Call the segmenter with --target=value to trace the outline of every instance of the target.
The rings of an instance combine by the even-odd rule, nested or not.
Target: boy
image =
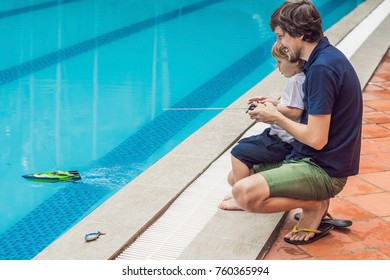
[[[240,140],[236,146],[232,149],[231,154],[232,169],[229,173],[228,177],[228,181],[231,186],[236,182],[254,173],[253,166],[257,164],[271,162],[279,162],[285,159],[285,156],[291,152],[292,148],[290,143],[295,140],[291,135],[277,125],[272,125],[260,134],[251,136]],[[304,61],[300,60],[293,63],[289,62],[288,57],[283,48],[279,48],[276,42],[272,49],[272,55],[277,61],[277,66],[279,70],[285,77],[290,78],[288,83],[281,95],[280,100],[270,99],[262,97],[256,97],[249,100],[247,104],[262,104],[266,102],[270,102],[277,107],[280,112],[287,117],[295,121],[299,122],[304,109],[302,85],[305,79],[304,73],[302,72]],[[226,208],[233,196],[227,196],[224,201],[218,206],[222,209]]]

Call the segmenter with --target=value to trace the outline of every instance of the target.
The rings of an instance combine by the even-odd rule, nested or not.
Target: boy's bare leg
[[[232,169],[229,173],[227,177],[228,184],[233,187],[235,183],[243,178],[247,177],[254,173],[253,170],[249,169],[246,165],[239,160],[233,156],[231,156],[231,161]],[[224,201],[232,199],[234,197],[230,194],[224,197]]]
[[[233,174],[233,170],[230,170],[227,177],[227,181],[230,186],[231,186],[232,188],[235,183],[234,175]]]
[[[242,179],[251,175],[251,169],[250,169],[242,162],[233,156],[231,156],[232,174],[232,179],[233,185],[230,186],[232,186],[237,182]]]

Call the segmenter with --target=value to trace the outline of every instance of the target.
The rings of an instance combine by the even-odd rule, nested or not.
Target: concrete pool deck
[[[167,155],[127,185],[79,223],[60,237],[34,258],[61,260],[71,259],[80,260],[101,260],[114,259],[141,235],[156,222],[163,219],[165,213],[190,190],[204,190],[199,199],[192,200],[193,206],[188,214],[195,219],[185,218],[190,224],[184,222],[174,229],[185,240],[174,239],[174,243],[180,243],[183,248],[176,248],[172,254],[166,254],[170,250],[162,245],[170,243],[169,237],[160,245],[154,245],[152,254],[145,254],[146,248],[139,255],[139,259],[157,258],[164,259],[260,259],[264,257],[279,234],[288,213],[278,213],[270,215],[255,214],[239,211],[230,212],[217,209],[217,203],[230,191],[225,179],[230,165],[228,149],[245,133],[253,134],[264,128],[264,124],[254,124],[243,112],[235,110],[224,110]],[[363,88],[369,80],[389,47],[390,38],[388,30],[390,26],[390,19],[388,15],[361,46],[350,59],[358,73]],[[325,33],[335,46],[379,5],[387,1],[367,0]],[[272,97],[277,97],[287,81],[276,70],[230,106],[243,107],[250,96],[268,93]],[[107,233],[95,242],[85,243],[84,234],[99,230]],[[202,212],[203,203],[211,207],[205,217],[194,215]],[[191,203],[185,201],[186,206]]]

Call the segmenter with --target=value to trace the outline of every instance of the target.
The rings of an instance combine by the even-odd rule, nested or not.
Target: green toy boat
[[[57,170],[59,171],[46,172],[23,175],[22,177],[29,180],[39,182],[48,182],[52,183],[59,182],[75,182],[81,180],[81,176],[77,170],[67,171]]]

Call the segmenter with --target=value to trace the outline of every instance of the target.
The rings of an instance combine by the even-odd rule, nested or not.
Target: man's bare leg
[[[328,205],[327,201],[317,201],[320,203],[318,208],[302,208],[302,213],[301,218],[296,225],[297,229],[302,229],[306,228],[317,229],[319,226],[322,219],[324,215],[327,211]],[[291,230],[285,237],[293,240],[306,241],[314,237],[315,233],[309,232],[299,232],[294,234]]]
[[[303,200],[284,197],[270,197],[270,193],[268,185],[264,177],[259,173],[257,173],[241,180],[233,186],[233,194],[236,204],[231,206],[234,208],[240,208],[247,211],[259,213],[274,213],[287,211],[298,208],[302,208],[302,215],[297,225],[297,229],[308,228],[317,229],[320,224],[322,218],[328,207],[328,201]],[[314,236],[315,234],[311,232],[300,232],[294,235],[292,231],[285,236],[293,240],[308,240]],[[237,210],[235,209],[223,209],[226,210]]]

